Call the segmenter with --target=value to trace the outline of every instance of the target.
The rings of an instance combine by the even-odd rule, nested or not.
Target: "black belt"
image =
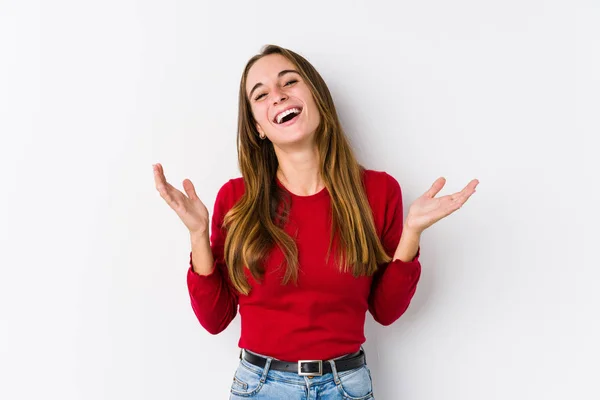
[[[297,362],[291,362],[273,359],[270,365],[270,369],[289,372],[294,372],[302,376],[320,376],[324,374],[332,372],[330,363],[326,360],[300,360]],[[365,364],[365,355],[362,349],[357,352],[350,354],[338,359],[333,360],[338,372],[354,369],[360,367]],[[240,351],[240,358],[243,359],[256,366],[262,368],[266,365],[267,359],[261,356],[245,351]]]

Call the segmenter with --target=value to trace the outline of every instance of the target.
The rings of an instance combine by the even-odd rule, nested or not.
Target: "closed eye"
[[[291,81],[286,82],[284,86],[289,86],[294,84],[298,82],[299,81],[295,79],[289,80]],[[254,100],[257,101],[261,99],[262,97],[266,96],[266,93],[262,93],[255,97]]]

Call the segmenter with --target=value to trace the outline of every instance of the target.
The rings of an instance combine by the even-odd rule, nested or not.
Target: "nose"
[[[273,103],[276,104],[277,104],[284,101],[288,98],[288,95],[284,92],[278,89],[275,89],[273,92]]]

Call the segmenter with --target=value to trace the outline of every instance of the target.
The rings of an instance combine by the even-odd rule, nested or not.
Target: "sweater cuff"
[[[411,261],[406,262],[402,260],[398,259],[393,259],[392,262],[395,262],[403,264],[412,264],[419,263],[419,260],[421,247],[419,246],[416,254]]]
[[[395,259],[391,261],[388,267],[394,265],[393,270],[395,271],[405,278],[409,278],[411,280],[418,280],[420,276],[421,272],[421,264],[419,260],[420,252],[420,248],[419,248],[414,258],[410,261],[406,262],[399,259]]]
[[[192,259],[192,254],[190,251],[189,269],[188,267],[187,278],[188,284],[194,287],[201,287],[207,285],[210,287],[214,287],[214,286],[220,279],[220,273],[218,270],[217,262],[215,259],[212,272],[208,275],[201,275],[195,272],[193,268]]]

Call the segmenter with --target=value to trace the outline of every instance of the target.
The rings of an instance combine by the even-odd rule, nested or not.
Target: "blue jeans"
[[[366,364],[355,369],[337,372],[334,361],[329,360],[333,372],[318,376],[311,377],[301,376],[294,372],[290,372],[271,370],[270,365],[273,357],[263,356],[268,359],[264,367],[258,367],[241,358],[234,376],[230,391],[230,400],[252,399],[263,400],[312,400],[316,399],[323,400],[374,400],[371,373]]]

